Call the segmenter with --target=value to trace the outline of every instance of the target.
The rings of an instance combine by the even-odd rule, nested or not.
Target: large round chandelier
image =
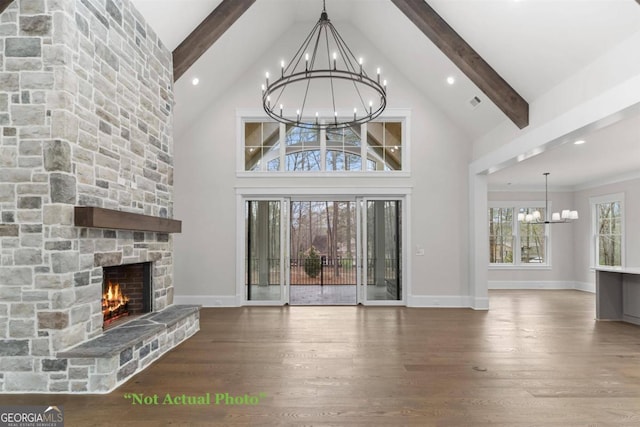
[[[365,71],[363,58],[356,58],[329,19],[326,10],[325,0],[320,18],[288,64],[283,60],[280,64],[280,73],[273,78],[266,72],[266,82],[262,86],[262,100],[265,113],[278,122],[312,129],[343,128],[364,123],[373,120],[383,112],[386,106],[387,84],[386,80],[381,80],[380,68],[377,68],[375,78],[370,77]]]

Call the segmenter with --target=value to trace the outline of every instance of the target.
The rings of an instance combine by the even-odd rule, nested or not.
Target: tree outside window
[[[613,202],[598,203],[595,205],[596,219],[596,257],[598,266],[622,266],[622,205],[621,201],[611,201]]]
[[[529,264],[534,263],[538,264],[546,262],[546,257],[545,250],[546,246],[545,225],[546,224],[519,222],[520,250],[520,262],[523,264]],[[535,211],[539,211],[542,219],[546,217],[546,212],[541,208],[521,208],[519,213],[531,214]]]
[[[513,208],[489,208],[489,219],[490,259],[490,263],[495,264],[509,264],[513,263]]]

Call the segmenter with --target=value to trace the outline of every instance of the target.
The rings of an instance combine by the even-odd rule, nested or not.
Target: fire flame
[[[120,285],[116,283],[115,285],[108,281],[107,293],[103,294],[102,305],[103,313],[106,314],[117,310],[128,302],[129,298],[123,294],[121,290]]]

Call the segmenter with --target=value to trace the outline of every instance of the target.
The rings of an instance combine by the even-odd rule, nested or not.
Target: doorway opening
[[[294,305],[355,305],[357,301],[356,214],[355,201],[295,201],[290,203],[290,246],[291,250],[290,269],[290,282],[289,304]]]

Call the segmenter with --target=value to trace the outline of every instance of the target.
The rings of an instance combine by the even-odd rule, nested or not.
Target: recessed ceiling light
[[[192,79],[192,85],[196,86],[197,85],[199,84],[199,78],[196,77]]]
[[[578,140],[574,142],[574,145],[581,145],[585,143],[587,141],[583,140]]]
[[[455,82],[455,78],[452,76],[448,76],[446,80],[449,85],[453,85]]]

